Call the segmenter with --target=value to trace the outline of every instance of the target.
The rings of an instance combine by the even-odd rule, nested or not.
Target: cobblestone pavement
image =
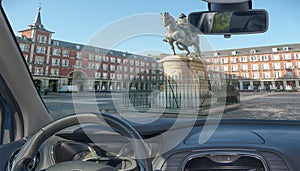
[[[239,109],[228,112],[223,114],[223,118],[249,119],[256,119],[279,120],[300,120],[300,92],[259,92],[257,93],[241,93],[241,106]]]
[[[229,111],[223,114],[223,118],[246,119],[266,119],[279,120],[283,119],[294,120],[300,120],[300,93],[298,92],[241,92],[241,104],[239,108],[234,110]],[[78,93],[73,101],[72,94],[51,94],[43,97],[48,108],[50,112],[54,118],[58,118],[75,112],[77,113],[81,111],[89,111],[89,109],[94,108],[96,104],[99,109],[105,112],[116,114],[115,106],[112,99],[111,95],[108,93],[99,93],[95,95],[88,94],[82,93]]]
[[[239,108],[223,113],[222,118],[229,119],[256,119],[279,120],[300,120],[300,92],[256,92],[258,93],[248,92],[247,93],[241,92],[241,104]],[[98,105],[99,109],[113,114],[117,114],[113,103],[111,95],[107,93],[102,93],[94,95],[83,93],[77,93],[74,101],[72,98],[72,94],[54,94],[42,95],[43,98],[47,107],[54,118],[59,118],[72,113],[77,112],[74,108],[74,102],[77,109],[78,110],[88,110],[91,105],[95,106],[95,104]],[[5,143],[8,139],[8,132],[6,129],[5,138]]]
[[[96,106],[98,106],[98,110],[111,113],[115,113],[115,107],[112,100],[112,96],[108,93],[77,93],[73,94],[59,93],[60,94],[54,93],[56,94],[50,94],[46,96],[42,94],[42,97],[51,115],[55,118],[59,118],[64,116],[67,115],[75,113],[95,111]],[[113,98],[117,98],[119,97],[115,97]]]

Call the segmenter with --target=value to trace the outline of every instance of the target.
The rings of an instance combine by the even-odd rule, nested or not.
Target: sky
[[[3,0],[2,4],[14,31],[17,36],[19,31],[28,28],[28,25],[33,23],[40,2],[42,8],[41,12],[43,25],[47,29],[54,32],[52,39],[61,40],[81,44],[88,44],[100,47],[134,53],[143,54],[171,53],[169,45],[162,41],[166,30],[161,23],[160,12],[169,12],[172,16],[177,17],[182,12],[187,15],[191,12],[207,10],[207,4],[201,0],[147,0],[90,0],[86,1],[72,0]],[[269,30],[265,33],[253,35],[234,35],[229,39],[225,39],[222,35],[214,36],[201,36],[200,46],[202,51],[244,48],[249,47],[287,44],[292,43],[300,43],[299,34],[300,22],[298,22],[300,15],[299,11],[300,1],[296,0],[253,0],[253,9],[265,9],[269,12],[270,21]]]

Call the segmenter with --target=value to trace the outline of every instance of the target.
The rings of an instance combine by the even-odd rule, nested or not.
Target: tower
[[[43,44],[51,44],[51,37],[54,32],[53,32],[46,30],[42,23],[41,18],[41,6],[39,6],[35,19],[33,23],[34,24],[29,25],[29,28],[28,28],[24,30],[19,31],[21,37],[25,37],[31,39],[32,39],[33,42],[35,42]]]

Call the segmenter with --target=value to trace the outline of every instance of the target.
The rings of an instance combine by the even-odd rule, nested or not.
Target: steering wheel
[[[68,116],[52,122],[35,133],[22,147],[17,156],[13,162],[11,170],[14,171],[23,171],[26,167],[31,161],[43,142],[51,136],[60,131],[64,129],[75,125],[82,124],[108,124],[111,128],[115,130],[124,136],[128,137],[133,147],[136,161],[140,171],[152,171],[152,165],[149,153],[147,150],[145,143],[139,134],[134,128],[124,121],[116,117],[107,114],[101,113],[90,113],[86,114],[76,114]],[[115,171],[118,170],[110,166],[104,165],[99,163],[82,161],[69,161],[56,164],[46,169],[46,171],[74,170],[91,171],[103,171],[109,170]]]

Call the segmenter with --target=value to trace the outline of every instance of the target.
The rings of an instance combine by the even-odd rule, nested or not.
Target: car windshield
[[[11,0],[2,3],[7,14],[35,85],[51,115],[56,119],[73,113],[92,112],[104,112],[128,119],[140,117],[159,118],[192,118],[205,119],[209,118],[240,119],[285,120],[300,120],[299,106],[300,98],[299,94],[300,72],[300,44],[298,38],[299,25],[297,20],[300,16],[297,12],[298,2],[294,1],[289,2],[276,0],[270,1],[253,0],[253,9],[265,9],[269,15],[269,28],[265,33],[236,35],[226,38],[222,35],[206,35],[187,29],[187,19],[190,12],[208,11],[207,3],[200,0],[184,1],[175,0],[157,1],[117,0],[101,1],[62,1],[56,0],[39,2],[34,0],[22,1]],[[222,23],[215,23],[213,30],[222,31]],[[170,45],[174,43],[176,56]]]

